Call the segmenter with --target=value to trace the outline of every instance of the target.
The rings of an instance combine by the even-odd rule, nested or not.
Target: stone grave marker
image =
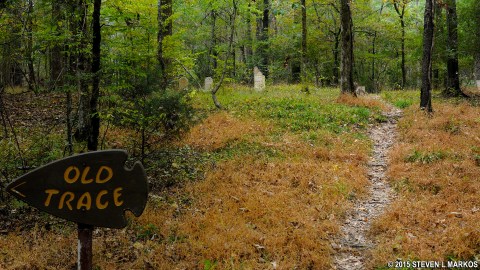
[[[258,68],[259,67],[254,67],[254,89],[257,91],[263,91],[265,88],[265,77],[262,73]]]
[[[180,91],[183,90],[187,89],[189,85],[189,82],[187,78],[185,77],[181,77],[178,82],[178,88]]]
[[[356,86],[355,92],[357,96],[362,96],[366,95],[366,93],[365,86]]]
[[[204,87],[204,91],[207,92],[208,92],[212,90],[213,82],[213,78],[211,77],[206,77],[205,80]]]

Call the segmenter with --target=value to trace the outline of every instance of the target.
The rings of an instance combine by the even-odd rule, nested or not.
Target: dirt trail
[[[389,205],[394,196],[392,189],[386,180],[386,173],[388,161],[387,155],[390,148],[394,143],[396,134],[397,121],[402,111],[392,106],[388,106],[389,110],[383,113],[387,121],[374,126],[370,130],[369,135],[374,144],[372,157],[368,165],[368,176],[371,183],[369,197],[365,200],[356,202],[352,211],[348,214],[345,222],[342,228],[342,236],[332,246],[337,252],[335,259],[335,269],[340,270],[364,269],[367,250],[373,247],[374,243],[366,236],[373,220],[382,213],[387,205]]]

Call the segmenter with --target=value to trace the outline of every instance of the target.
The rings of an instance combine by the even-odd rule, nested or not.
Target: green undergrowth
[[[231,113],[240,117],[259,118],[268,120],[272,120],[275,125],[286,131],[297,133],[319,130],[327,130],[334,133],[350,132],[357,129],[365,129],[367,125],[372,119],[380,119],[380,110],[373,110],[365,107],[357,106],[352,106],[336,103],[336,100],[340,94],[338,89],[330,88],[313,88],[309,95],[301,91],[301,85],[285,86],[270,86],[263,92],[255,92],[253,89],[245,87],[229,87],[218,92],[218,98],[223,106]],[[197,107],[206,110],[214,110],[213,104],[209,93],[197,93]]]
[[[252,88],[234,85],[236,86],[228,86],[217,93],[218,98],[223,107],[231,114],[240,119],[265,121],[273,126],[266,134],[258,135],[247,135],[238,140],[232,141],[226,145],[210,153],[214,161],[228,160],[251,156],[264,160],[275,160],[288,158],[288,155],[281,146],[285,144],[285,137],[298,139],[312,147],[332,148],[334,144],[341,142],[347,147],[360,142],[368,142],[368,137],[366,133],[369,124],[382,121],[381,109],[376,107],[370,108],[358,105],[349,105],[337,102],[340,93],[339,89],[331,88],[311,88],[309,94],[302,92],[300,85],[290,85],[268,86],[264,92],[256,92]],[[196,92],[193,99],[196,109],[206,114],[213,113],[217,111],[213,104],[210,93]]]
[[[414,104],[419,104],[420,96],[420,91],[418,90],[396,90],[394,91],[385,91],[381,93],[381,97],[387,101],[397,107],[402,109],[407,108]]]

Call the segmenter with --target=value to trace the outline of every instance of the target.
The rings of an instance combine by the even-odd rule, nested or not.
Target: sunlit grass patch
[[[389,102],[395,106],[399,108],[404,109],[409,107],[414,104],[419,104],[420,96],[420,91],[416,89],[414,90],[405,90],[399,91],[401,90],[393,91],[383,91],[381,95],[387,102]]]

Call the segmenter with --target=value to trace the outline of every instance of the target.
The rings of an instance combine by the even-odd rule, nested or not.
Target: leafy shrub
[[[400,99],[396,101],[395,100],[394,105],[397,107],[401,109],[403,109],[408,107],[412,105],[414,103],[410,100],[404,99]]]

